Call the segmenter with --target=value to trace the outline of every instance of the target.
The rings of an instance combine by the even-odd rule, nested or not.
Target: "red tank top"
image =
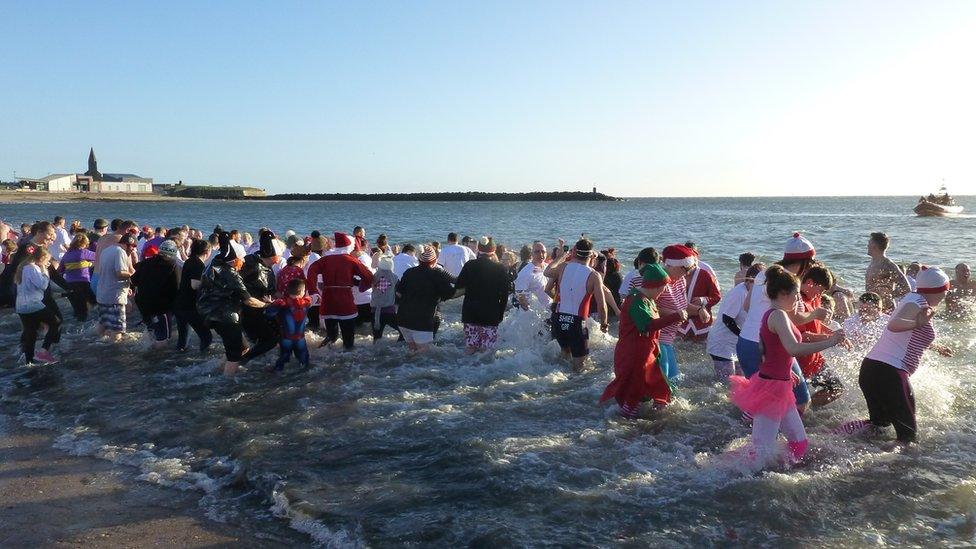
[[[763,360],[759,368],[759,373],[765,377],[778,380],[791,380],[790,374],[793,358],[785,348],[778,335],[770,330],[768,326],[768,318],[775,309],[770,309],[763,314],[760,330],[760,336],[764,349]],[[789,320],[791,329],[796,340],[800,341],[801,334],[795,325]]]

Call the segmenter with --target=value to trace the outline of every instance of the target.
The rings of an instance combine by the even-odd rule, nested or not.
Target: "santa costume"
[[[662,318],[655,303],[648,296],[658,295],[671,280],[660,264],[649,264],[643,268],[643,281],[641,287],[632,289],[624,301],[621,310],[619,325],[619,337],[614,354],[614,379],[608,386],[601,397],[600,402],[613,398],[617,401],[622,416],[631,419],[636,418],[641,401],[649,397],[658,406],[669,404],[675,389],[667,376],[661,358],[658,336],[660,329],[680,321],[680,313],[673,313]]]
[[[353,288],[357,287],[361,292],[371,288],[373,275],[357,258],[350,255],[354,248],[353,240],[345,233],[335,232],[335,247],[314,263],[308,270],[308,280],[311,291],[320,291],[320,317],[325,321],[327,333],[326,344],[337,341],[341,327],[343,344],[346,349],[352,349],[354,342],[355,320],[359,313],[353,294]]]
[[[679,332],[688,338],[694,340],[705,340],[713,322],[712,309],[721,299],[721,294],[718,283],[713,273],[702,267],[701,263],[697,261],[698,254],[693,250],[696,260],[696,265],[687,277],[686,299],[688,303],[699,303],[709,312],[708,319],[703,321],[698,315],[689,315],[689,319],[679,325]]]

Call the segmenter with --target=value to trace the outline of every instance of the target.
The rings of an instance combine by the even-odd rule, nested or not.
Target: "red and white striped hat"
[[[675,244],[664,248],[662,252],[662,257],[666,266],[683,267],[693,267],[696,263],[696,255],[693,250],[683,245]]]
[[[816,251],[812,243],[801,235],[799,232],[794,232],[792,238],[788,240],[784,252],[783,261],[792,261],[815,258]]]
[[[916,279],[916,292],[922,294],[936,294],[946,292],[950,289],[950,279],[944,271],[937,267],[922,266],[920,271]]]

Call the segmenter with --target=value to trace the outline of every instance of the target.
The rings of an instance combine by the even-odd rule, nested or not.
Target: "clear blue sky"
[[[620,196],[659,196],[799,194],[918,194],[932,190],[943,176],[957,194],[976,192],[976,1],[950,2],[550,2],[399,2],[328,4],[317,2],[4,2],[0,7],[4,31],[0,59],[0,179],[84,170],[89,145],[95,147],[102,170],[132,172],[166,182],[258,185],[274,192],[498,190],[600,190]]]

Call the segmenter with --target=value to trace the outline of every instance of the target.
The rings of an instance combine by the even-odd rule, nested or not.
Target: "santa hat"
[[[272,258],[278,255],[277,251],[274,245],[274,234],[270,231],[263,231],[259,236],[259,248],[258,255],[262,258]]]
[[[664,268],[659,263],[651,263],[646,265],[641,272],[643,277],[642,288],[655,288],[663,286],[670,283],[671,280]]]
[[[483,236],[479,241],[478,246],[478,250],[480,254],[493,254],[496,250],[496,246],[491,237]]]
[[[422,246],[422,250],[418,258],[420,262],[430,264],[434,263],[436,260],[436,251],[433,246],[427,245]]]
[[[353,250],[353,246],[352,240],[347,234],[336,231],[335,235],[335,247],[329,251],[333,254],[347,254]]]
[[[662,257],[666,266],[679,267],[693,267],[696,263],[696,257],[694,251],[684,245],[676,244],[665,247],[662,253]]]
[[[801,235],[799,232],[794,232],[792,238],[787,242],[784,253],[783,260],[784,262],[808,259],[812,259],[816,256],[816,251],[812,243]]]
[[[922,294],[936,294],[946,292],[950,289],[950,280],[946,273],[937,267],[922,266],[916,280],[917,293]]]

